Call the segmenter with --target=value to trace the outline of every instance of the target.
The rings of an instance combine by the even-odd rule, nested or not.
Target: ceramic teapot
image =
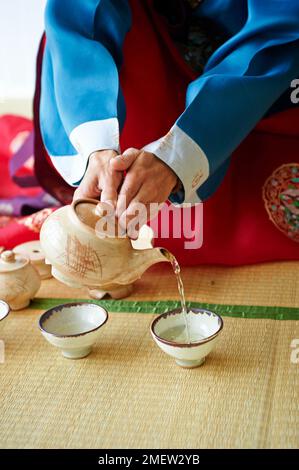
[[[87,287],[91,290],[96,290],[99,298],[107,292],[114,298],[126,297],[132,290],[132,283],[142,276],[145,270],[154,264],[160,262],[170,262],[163,253],[164,249],[154,248],[142,250],[137,250],[132,247],[131,240],[126,236],[111,236],[99,229],[99,222],[103,216],[105,204],[93,199],[80,199],[75,201],[70,205],[61,208],[50,214],[43,224],[40,234],[41,245],[46,257],[46,262],[52,265],[52,274],[58,280],[72,287]]]
[[[0,298],[7,302],[12,310],[18,310],[27,307],[29,304],[31,299],[33,299],[41,284],[40,276],[35,268],[31,264],[28,258],[22,255],[16,254],[12,251],[3,251],[0,256]]]

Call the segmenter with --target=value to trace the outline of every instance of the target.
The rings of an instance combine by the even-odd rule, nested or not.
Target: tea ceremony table
[[[167,265],[155,265],[136,283],[134,294],[120,301],[98,301],[109,310],[109,318],[93,351],[88,357],[80,360],[65,359],[58,350],[45,341],[37,326],[39,316],[46,309],[69,300],[89,298],[85,290],[68,288],[52,278],[43,282],[36,298],[27,309],[10,313],[0,334],[5,344],[5,361],[0,366],[1,393],[0,408],[0,448],[220,448],[291,448],[299,446],[299,351],[299,298],[299,262],[286,262],[234,268],[214,267],[183,268],[182,273],[187,299],[191,305],[208,307],[224,316],[224,327],[215,349],[201,367],[192,370],[179,368],[171,357],[164,354],[156,345],[150,336],[149,327],[154,315],[178,305],[178,294],[175,277]]]

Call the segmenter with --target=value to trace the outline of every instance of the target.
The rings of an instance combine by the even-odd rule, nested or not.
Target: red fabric
[[[228,172],[220,188],[203,206],[203,246],[196,250],[184,249],[184,239],[170,238],[157,238],[155,242],[156,246],[164,246],[174,253],[182,265],[217,264],[238,265],[266,261],[299,259],[299,247],[297,243],[289,239],[270,221],[264,205],[262,194],[262,188],[266,180],[276,168],[285,163],[299,162],[299,108],[264,119],[235,152]],[[129,146],[140,147],[164,135],[184,108],[186,87],[191,80],[195,78],[193,73],[185,63],[171,41],[161,19],[150,6],[150,0],[144,4],[135,0],[131,1],[133,16],[133,27],[125,42],[125,57],[121,80],[127,105],[127,118],[121,141],[123,150]]]
[[[299,259],[299,246],[278,229],[270,220],[264,205],[262,190],[264,183],[274,170],[284,163],[299,163],[298,147],[299,109],[294,109],[276,115],[262,121],[234,153],[230,168],[220,188],[204,205],[203,218],[203,247],[196,250],[185,250],[183,239],[156,239],[155,244],[166,247],[176,255],[182,265],[195,265],[204,263],[235,265],[275,260],[290,260]],[[164,135],[184,108],[185,94],[187,85],[195,76],[184,62],[169,38],[161,18],[154,11],[151,6],[152,1],[141,2],[132,0],[133,26],[126,39],[124,50],[124,65],[121,72],[121,82],[127,105],[127,118],[121,137],[121,145],[123,149],[133,146],[140,147]],[[36,137],[35,150],[37,175],[43,187],[61,201],[66,202],[70,199],[73,189],[68,186],[51,166],[43,145],[40,133],[38,112],[40,91],[40,74],[42,59],[42,47],[39,53],[37,72],[37,83],[35,101],[35,127]],[[12,227],[8,243],[17,238]],[[32,238],[37,237],[36,233],[31,233]]]
[[[0,164],[1,183],[0,188],[0,199],[16,196],[27,195],[35,195],[41,189],[31,188],[21,188],[16,184],[13,181],[10,177],[8,163],[11,156],[16,150],[29,132],[32,131],[32,121],[28,119],[11,115],[0,116],[0,157],[1,155]],[[22,175],[27,175],[31,174],[31,170],[28,166],[22,169]]]
[[[0,247],[10,249],[21,243],[39,238],[39,230],[42,222],[45,218],[53,209],[44,209],[32,215],[24,217],[18,217],[10,216],[9,213],[5,214],[5,208],[1,207],[1,201],[18,196],[36,196],[41,190],[41,188],[22,188],[15,184],[9,174],[9,162],[14,152],[18,150],[28,133],[32,131],[33,126],[31,120],[22,117],[10,115],[0,116],[0,173],[1,177],[0,192]],[[25,176],[33,174],[33,161],[29,161],[26,165],[21,168],[18,174]]]
[[[45,219],[54,209],[47,209],[47,208],[32,215],[24,217],[14,217],[0,216],[0,248],[11,249],[20,244],[25,242],[39,239],[39,232],[42,224]]]
[[[264,127],[263,123],[246,139],[234,154],[229,170],[222,184],[215,194],[203,205],[203,246],[198,250],[184,250],[184,240],[174,239],[156,239],[156,245],[163,245],[175,254],[183,265],[216,264],[236,265],[278,260],[299,260],[299,244],[290,239],[277,228],[270,220],[266,211],[262,195],[262,189],[266,180],[274,170],[284,163],[299,162],[298,153],[299,138],[277,133],[259,131]],[[286,112],[271,119],[276,132],[281,131],[288,121],[291,125],[293,117],[299,125],[299,112],[294,110]],[[267,123],[266,128],[270,130]]]

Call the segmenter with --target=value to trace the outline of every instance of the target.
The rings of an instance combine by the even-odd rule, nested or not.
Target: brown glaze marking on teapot
[[[46,262],[52,265],[52,273],[55,278],[72,287],[87,287],[93,290],[97,290],[96,298],[101,298],[108,291],[112,297],[119,298],[128,295],[132,290],[132,283],[138,279],[152,265],[159,262],[170,262],[159,248],[154,248],[142,250],[137,250],[132,247],[131,240],[126,236],[109,236],[98,228],[99,222],[105,213],[105,205],[94,199],[79,199],[70,205],[62,207],[50,215],[43,224],[40,235],[41,246],[46,256]]]

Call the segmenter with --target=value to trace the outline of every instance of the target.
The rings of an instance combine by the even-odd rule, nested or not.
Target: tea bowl
[[[0,300],[0,328],[1,328],[5,320],[6,319],[10,312],[10,306],[4,300]]]
[[[178,365],[185,368],[192,368],[200,366],[204,362],[206,357],[213,349],[220,333],[223,327],[223,319],[217,314],[205,309],[199,309],[195,308],[189,309],[186,316],[190,337],[190,343],[186,342],[186,338],[182,338],[185,330],[185,322],[182,310],[179,308],[160,315],[153,320],[150,327],[152,336],[157,345],[167,354],[173,357]]]
[[[42,314],[39,320],[39,327],[43,335],[49,343],[61,349],[63,356],[70,359],[77,359],[85,357],[91,352],[93,345],[99,337],[101,327],[108,321],[108,312],[102,307],[93,303],[82,302],[72,303],[62,304],[50,309]]]

